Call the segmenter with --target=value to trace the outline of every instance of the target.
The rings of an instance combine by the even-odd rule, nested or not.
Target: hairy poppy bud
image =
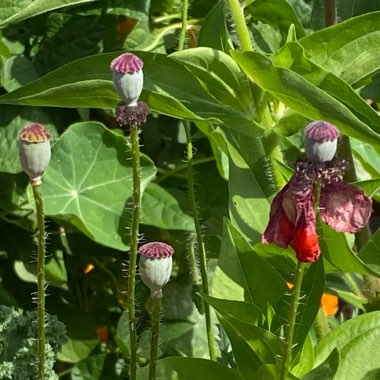
[[[131,53],[124,53],[113,60],[110,66],[113,73],[113,83],[115,89],[124,102],[126,106],[131,107],[136,106],[142,91],[143,85],[143,73],[142,69],[143,65],[143,61],[138,57]]]
[[[337,140],[340,134],[338,129],[332,124],[325,121],[315,121],[306,126],[304,130],[305,141],[304,142],[305,148],[305,152],[308,159],[313,162],[322,162],[331,161],[336,153],[337,147]]]
[[[20,154],[20,161],[23,169],[29,177],[33,185],[37,185],[41,184],[41,176],[46,169],[50,160],[51,155],[50,142],[50,133],[40,124],[36,123],[32,123],[20,130],[18,143]]]
[[[172,256],[174,252],[173,248],[169,245],[161,242],[151,242],[140,247],[139,251],[141,255],[139,264],[140,270],[140,275],[145,285],[149,287],[151,291],[151,296],[154,298],[162,298],[162,287],[169,281],[172,269]]]

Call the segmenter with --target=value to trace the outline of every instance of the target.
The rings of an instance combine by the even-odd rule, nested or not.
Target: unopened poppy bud
[[[138,57],[131,53],[124,53],[113,60],[110,66],[113,73],[113,84],[116,91],[128,107],[133,107],[137,105],[137,102],[141,94],[143,86],[143,73],[142,69],[143,65],[143,61]]]
[[[18,143],[20,154],[20,161],[23,169],[29,177],[33,185],[37,185],[41,184],[41,177],[48,165],[51,157],[50,138],[50,134],[40,123],[32,123],[20,130]]]
[[[151,242],[140,247],[139,251],[141,255],[139,265],[140,271],[140,275],[144,284],[150,288],[152,298],[162,298],[162,287],[169,281],[172,269],[172,256],[174,252],[173,248],[169,245],[161,242]]]
[[[325,121],[315,121],[306,126],[304,130],[305,141],[304,142],[305,148],[305,152],[308,159],[313,162],[320,162],[318,163],[329,161],[333,159],[337,149],[337,140],[340,134],[338,129],[332,124]]]

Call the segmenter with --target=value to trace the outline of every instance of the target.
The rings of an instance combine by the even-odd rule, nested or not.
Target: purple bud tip
[[[304,135],[308,138],[319,142],[332,141],[336,140],[340,135],[338,128],[332,124],[325,121],[314,121],[306,126],[304,130]]]
[[[50,134],[41,124],[37,123],[33,123],[26,126],[21,130],[19,134],[19,138],[24,141],[31,143],[35,143],[48,141],[50,138]]]
[[[127,73],[132,74],[137,72],[141,70],[143,66],[143,62],[140,58],[135,55],[131,53],[124,53],[116,58],[112,61],[110,66],[111,70],[122,73]]]
[[[174,249],[169,245],[165,243],[161,242],[151,242],[143,245],[139,248],[139,250],[140,254],[141,254],[147,258],[153,259],[157,259],[169,257],[173,255],[174,253]]]

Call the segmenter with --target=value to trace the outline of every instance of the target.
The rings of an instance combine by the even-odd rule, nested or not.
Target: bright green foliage
[[[0,379],[29,380],[35,379],[37,375],[37,362],[38,358],[37,351],[37,339],[36,312],[26,312],[23,314],[12,307],[0,305]],[[53,370],[53,366],[55,362],[56,356],[67,339],[66,330],[64,324],[58,320],[56,316],[47,314],[46,331],[46,377],[49,379],[59,379]]]

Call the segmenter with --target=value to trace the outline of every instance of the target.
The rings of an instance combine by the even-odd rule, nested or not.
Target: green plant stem
[[[141,203],[140,162],[139,131],[138,126],[130,126],[130,132],[132,159],[133,180],[132,211],[131,234],[128,282],[128,295],[127,299],[128,303],[130,337],[130,380],[136,380],[137,362],[137,337],[136,328],[135,305],[135,281],[138,247]]]
[[[288,373],[292,363],[292,349],[294,333],[298,308],[301,289],[303,278],[305,263],[298,261],[295,273],[294,287],[292,289],[292,293],[290,305],[289,319],[285,334],[285,339],[284,354],[281,371],[281,375],[280,380],[287,380]]]
[[[37,234],[38,240],[37,265],[37,310],[38,338],[38,355],[39,359],[38,366],[38,380],[45,380],[45,238],[46,240],[45,231],[43,205],[43,201],[42,201],[40,185],[36,185],[32,183],[33,193],[35,201],[36,207],[37,222],[38,230]]]
[[[196,202],[194,185],[193,164],[193,148],[189,123],[185,121],[183,122],[185,130],[187,143],[188,180],[189,194],[192,211],[195,227],[198,248],[202,286],[202,291],[205,295],[209,295],[209,288],[207,270],[207,262],[205,249],[202,237],[201,229]],[[215,341],[214,335],[212,329],[212,325],[210,307],[207,303],[204,303],[204,307],[206,320],[206,328],[208,341],[210,360],[216,360]]]
[[[336,24],[337,22],[337,18],[336,1],[334,0],[324,0],[325,16],[325,24],[326,26],[330,26]]]
[[[324,312],[322,307],[320,307],[316,318],[315,324],[315,328],[317,339],[320,340],[330,332],[330,327],[329,327],[327,318]]]
[[[239,0],[225,0],[230,10],[236,29],[241,45],[241,51],[248,51],[253,50],[250,34],[245,21],[244,12]]]
[[[188,0],[183,0],[182,22],[182,24],[179,42],[178,49],[179,51],[183,50],[185,42],[186,36],[187,23],[188,9]]]
[[[161,298],[151,297],[152,301],[152,315],[151,338],[150,352],[149,373],[149,380],[156,380],[156,366],[157,358],[158,344],[159,332],[160,316]]]

